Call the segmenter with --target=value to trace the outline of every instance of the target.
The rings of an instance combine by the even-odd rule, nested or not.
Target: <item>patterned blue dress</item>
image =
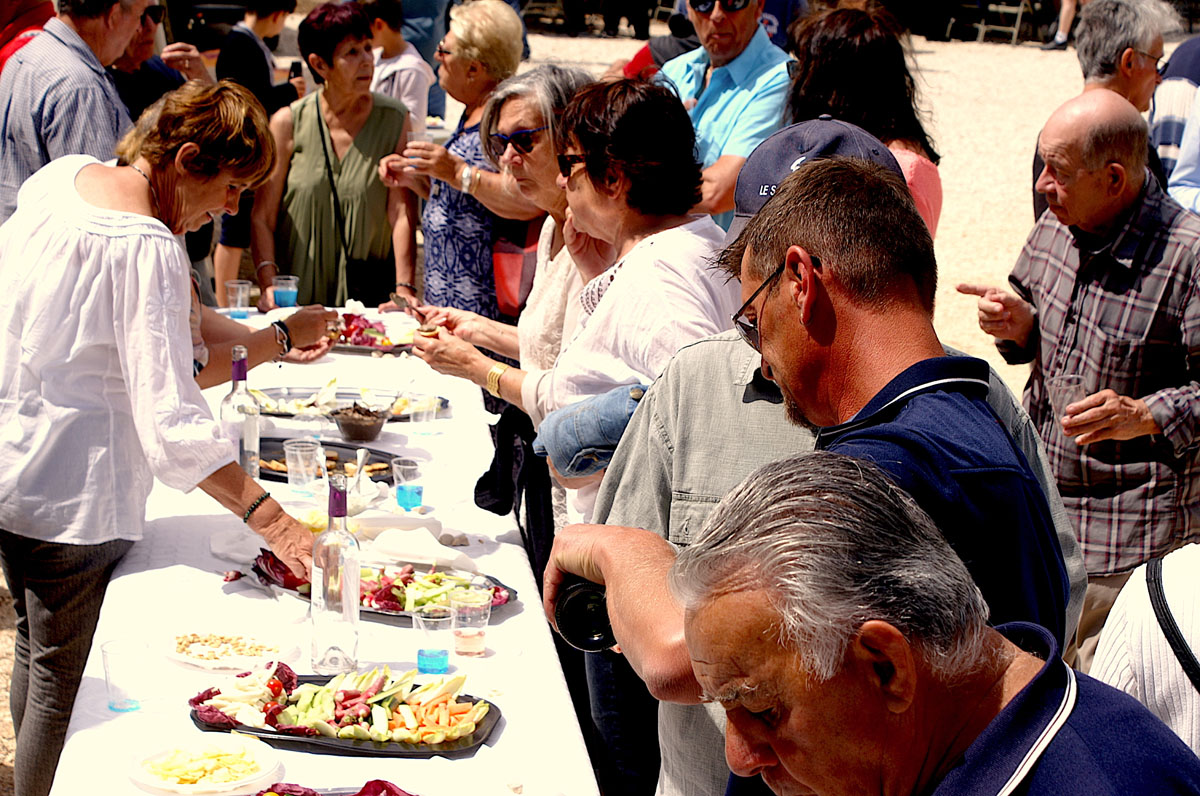
[[[421,216],[424,238],[424,299],[428,305],[456,307],[493,319],[499,318],[492,257],[494,227],[497,217],[475,198],[456,190],[439,179],[431,181],[430,197]],[[455,132],[445,143],[449,151],[477,168],[492,170],[483,153],[478,124],[464,129],[462,118]]]

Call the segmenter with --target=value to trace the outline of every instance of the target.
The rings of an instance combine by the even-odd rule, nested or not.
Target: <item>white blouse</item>
[[[187,491],[234,458],[233,447],[222,435],[193,378],[189,324],[190,266],[184,250],[161,221],[141,215],[101,209],[84,202],[73,185],[79,170],[98,161],[83,154],[53,160],[20,188],[16,213],[0,228],[0,316],[5,324],[0,351],[0,528],[32,538],[66,544],[96,544],[116,539],[138,540],[143,534],[145,502],[155,476],[171,487]]]

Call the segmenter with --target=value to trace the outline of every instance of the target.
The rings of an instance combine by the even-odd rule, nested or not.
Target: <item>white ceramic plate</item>
[[[207,733],[199,737],[189,736],[170,746],[135,760],[130,773],[130,779],[140,788],[153,794],[185,794],[191,796],[206,794],[229,796],[236,794],[253,794],[275,781],[279,781],[281,765],[277,752],[266,744],[252,737],[240,734]],[[211,748],[232,752],[245,749],[259,766],[254,773],[234,781],[219,783],[176,784],[165,780],[147,770],[146,764],[162,760],[177,750],[200,752]]]

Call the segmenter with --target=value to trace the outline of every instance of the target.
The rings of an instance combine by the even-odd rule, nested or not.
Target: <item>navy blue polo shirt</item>
[[[995,628],[1014,644],[1046,662],[1036,676],[989,723],[928,796],[1124,796],[1130,793],[1163,796],[1200,793],[1200,758],[1147,708],[1125,693],[1070,669],[1061,659],[1059,646],[1047,629],[1028,623],[1011,623]],[[726,796],[771,794],[760,777],[745,778],[731,776]]]
[[[1022,620],[1048,628],[1062,645],[1069,585],[1051,514],[1043,492],[1026,459],[987,402],[988,363],[975,358],[945,356],[918,362],[894,378],[849,422],[819,430],[815,447],[874,462],[927,512],[966,565],[990,609],[991,625]]]

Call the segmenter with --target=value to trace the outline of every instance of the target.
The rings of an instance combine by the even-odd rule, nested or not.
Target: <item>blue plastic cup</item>
[[[403,483],[396,486],[396,498],[398,506],[407,510],[412,510],[422,505],[423,489],[421,485],[408,483]]]
[[[298,277],[289,275],[275,276],[273,280],[274,292],[274,301],[277,307],[292,307],[297,305],[298,287]]]

